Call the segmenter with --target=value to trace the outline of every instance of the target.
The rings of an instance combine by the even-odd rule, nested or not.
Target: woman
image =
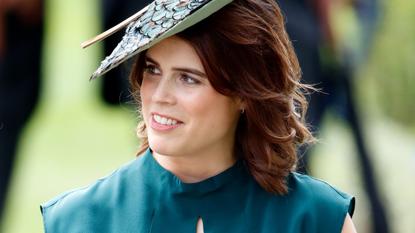
[[[283,21],[277,5],[272,0],[234,0],[200,22],[178,33],[159,40],[157,44],[146,43],[147,49],[139,54],[130,78],[143,118],[137,131],[142,140],[137,159],[121,167],[110,175],[84,188],[67,192],[42,205],[45,231],[50,232],[320,232],[355,232],[351,218],[354,208],[354,198],[322,181],[295,173],[297,145],[314,140],[295,108],[301,107],[304,115],[306,103],[300,89],[307,87],[299,83],[301,72],[294,52],[284,29]],[[103,62],[102,66],[93,76],[105,72],[108,63],[121,62],[140,48],[134,48],[132,52],[124,56],[122,52],[115,52]],[[126,37],[141,30],[144,24],[137,20],[127,28]],[[148,9],[173,2],[158,0]],[[134,47],[121,43],[118,49]],[[201,14],[202,8],[192,15]],[[132,26],[139,25],[136,30]]]

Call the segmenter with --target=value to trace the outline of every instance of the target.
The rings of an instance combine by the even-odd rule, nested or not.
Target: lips
[[[172,119],[170,118],[164,117],[154,114],[153,117],[156,122],[163,125],[175,125],[177,124],[177,120]]]
[[[154,113],[153,115],[152,113],[151,121],[150,125],[152,129],[159,131],[164,131],[168,130],[173,129],[183,124],[183,122],[181,122],[176,119],[171,118],[167,116],[161,115]]]

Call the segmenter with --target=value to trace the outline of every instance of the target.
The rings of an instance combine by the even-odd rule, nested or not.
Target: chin
[[[165,140],[154,140],[156,139],[150,140],[149,138],[149,145],[152,151],[156,152],[158,154],[168,156],[175,156],[179,153],[178,152],[177,148],[173,148],[176,147],[168,144],[170,143],[166,143]]]

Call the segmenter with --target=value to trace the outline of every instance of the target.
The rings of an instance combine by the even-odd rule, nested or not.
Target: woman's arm
[[[349,214],[347,214],[347,215],[344,222],[343,228],[341,233],[356,233],[356,230],[353,223],[351,218]]]

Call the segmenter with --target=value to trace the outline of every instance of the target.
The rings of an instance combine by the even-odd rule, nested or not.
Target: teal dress
[[[354,198],[323,181],[315,179],[309,176],[292,173],[287,182],[289,189],[289,193],[285,195],[268,194],[255,180],[249,172],[241,159],[234,166],[215,176],[197,183],[184,183],[170,172],[159,165],[152,155],[149,148],[144,154],[127,164],[122,166],[111,174],[86,187],[66,192],[41,205],[45,232],[49,233],[96,232],[102,233],[109,232],[127,232],[150,233],[166,232],[173,233],[195,233],[198,216],[202,218],[205,233],[220,233],[224,232],[241,233],[340,233],[347,213],[352,216],[354,208]]]

